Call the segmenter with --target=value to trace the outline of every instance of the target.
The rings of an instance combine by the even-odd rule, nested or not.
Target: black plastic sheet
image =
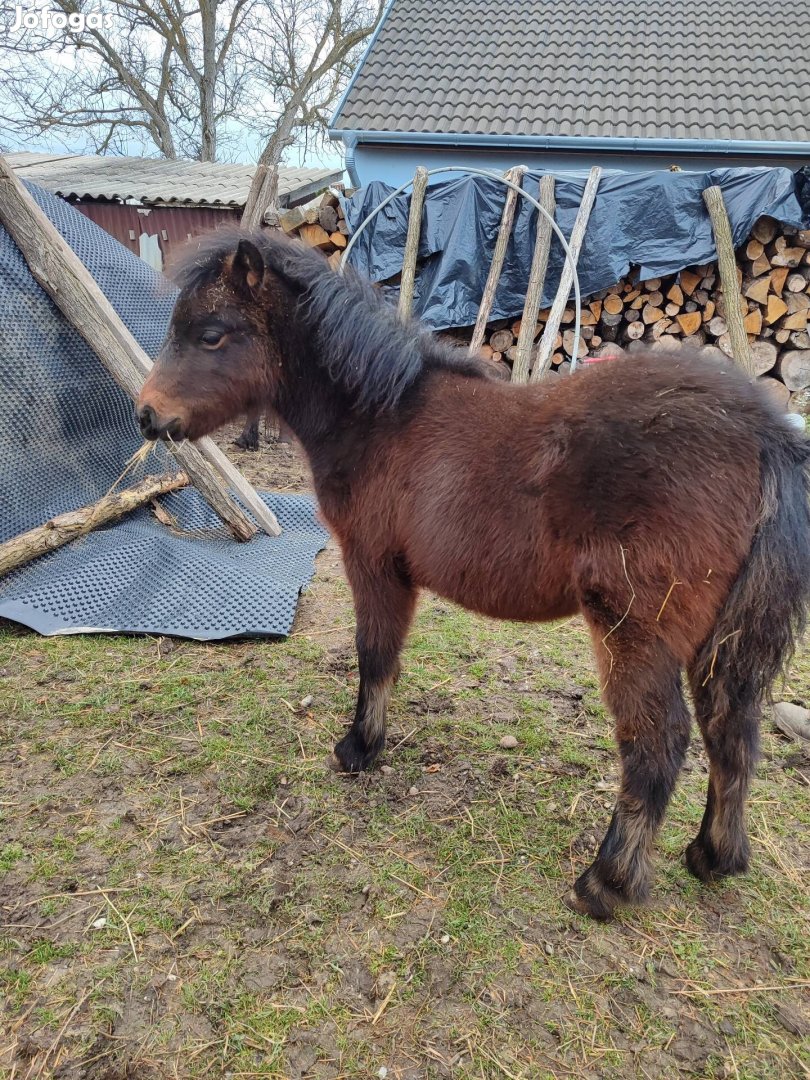
[[[688,266],[715,261],[716,253],[710,222],[701,193],[714,184],[722,188],[736,246],[745,241],[758,217],[769,215],[786,224],[810,227],[810,180],[785,168],[728,169],[706,172],[603,173],[577,267],[583,298],[616,283],[636,266],[642,279],[674,273]],[[422,222],[414,313],[434,329],[465,326],[475,321],[491,259],[507,189],[495,179],[471,175],[430,184],[428,188]],[[410,204],[410,192],[398,196],[367,226],[350,255],[351,264],[374,281],[383,282],[400,273]],[[490,319],[518,317],[522,312],[536,232],[537,210],[521,197]],[[584,190],[586,177],[559,176],[556,180],[556,223],[569,238]],[[395,189],[376,181],[345,201],[346,218],[352,232]],[[562,247],[554,238],[543,297],[544,307],[553,301],[564,259]],[[528,172],[522,185],[537,199],[541,173]]]

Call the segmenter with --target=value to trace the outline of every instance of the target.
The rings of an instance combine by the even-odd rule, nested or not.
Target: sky
[[[0,119],[0,149],[61,153],[95,153],[92,142],[79,132],[75,134],[65,131],[43,135],[33,132],[29,135],[11,128]],[[334,144],[324,135],[317,138],[310,138],[289,148],[282,164],[301,167],[322,168],[339,168],[343,166],[342,144]],[[251,163],[257,160],[262,148],[262,142],[253,131],[233,121],[227,121],[221,128],[222,151],[217,159],[227,162]],[[29,12],[48,7],[47,0],[22,0],[22,9],[12,0],[0,0],[0,37],[20,21],[20,11]],[[78,53],[73,49],[62,49],[57,47],[64,34],[51,28],[55,47],[44,55],[48,63],[70,68],[77,62],[87,63],[89,59],[87,52]],[[125,141],[124,152],[131,156],[160,156],[152,140],[140,138],[134,134]],[[103,0],[89,0],[80,6],[86,11],[104,11]],[[24,28],[16,32],[17,37],[26,32]]]

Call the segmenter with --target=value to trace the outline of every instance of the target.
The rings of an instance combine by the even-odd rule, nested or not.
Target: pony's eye
[[[217,348],[223,341],[225,336],[223,332],[213,329],[207,329],[201,335],[200,340],[202,345],[209,348]]]

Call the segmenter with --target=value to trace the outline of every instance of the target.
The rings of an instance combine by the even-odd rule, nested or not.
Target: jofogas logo
[[[25,10],[19,5],[15,5],[11,23],[6,17],[4,29],[9,35],[30,30],[47,31],[51,30],[82,32],[86,30],[110,30],[113,25],[113,15],[98,10],[68,12],[46,8],[35,10]]]

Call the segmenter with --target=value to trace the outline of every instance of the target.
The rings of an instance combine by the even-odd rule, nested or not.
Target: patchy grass
[[[687,875],[679,860],[701,817],[707,776],[701,747],[694,746],[660,838],[652,904],[601,927],[572,915],[559,898],[591,857],[608,821],[617,765],[584,631],[579,622],[533,628],[479,619],[430,597],[423,601],[393,700],[386,769],[352,781],[332,774],[323,763],[351,711],[357,682],[349,594],[330,548],[288,641],[214,644],[122,637],[39,638],[8,625],[0,629],[0,1017],[0,1077],[375,1077],[383,1067],[390,1078],[725,1077],[760,1080],[808,1075],[809,916],[807,895],[810,776],[807,753],[764,727],[763,754],[751,800],[752,872],[744,879],[706,890]],[[785,696],[810,703],[810,649],[801,649]],[[517,737],[517,750],[500,749],[503,734]]]

